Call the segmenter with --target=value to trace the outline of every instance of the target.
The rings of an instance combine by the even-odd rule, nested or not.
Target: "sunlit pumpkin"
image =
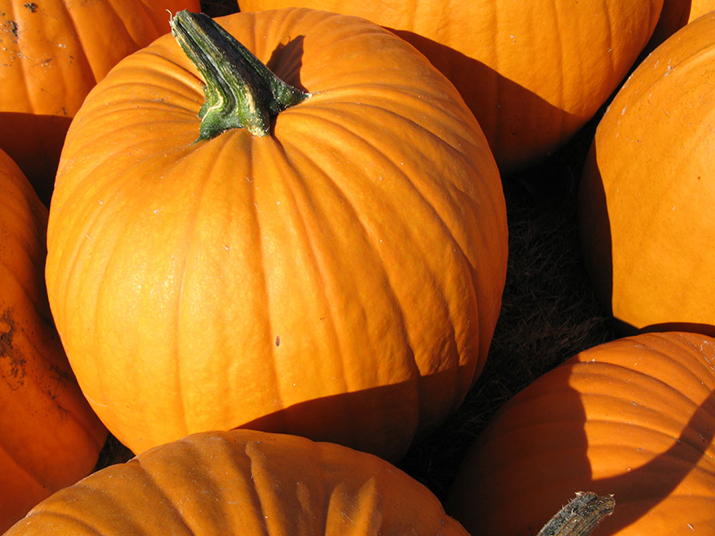
[[[250,11],[295,6],[314,8],[364,17],[395,31],[425,54],[455,85],[476,116],[489,141],[502,173],[510,173],[543,159],[564,143],[591,118],[622,81],[651,36],[661,11],[663,0],[460,0],[454,1],[374,0],[239,0],[240,9]]]
[[[665,536],[715,533],[715,339],[699,334],[671,332],[636,336],[606,343],[580,353],[562,365],[539,378],[505,404],[472,446],[459,470],[447,504],[448,513],[458,519],[472,535],[509,536],[535,534],[556,509],[567,502],[577,491],[587,490],[603,495],[613,495],[616,505],[612,515],[603,520],[593,536]]]
[[[0,151],[0,534],[27,513],[29,509],[55,491],[88,475],[94,466],[107,435],[106,431],[83,397],[73,376],[51,318],[44,282],[45,242],[47,211],[18,167],[4,152]]]
[[[49,220],[47,279],[51,307],[67,353],[86,396],[117,439],[136,452],[200,431],[243,426],[291,433],[345,444],[395,459],[405,452],[415,435],[431,429],[458,407],[484,365],[499,310],[506,272],[507,234],[504,196],[496,164],[478,124],[451,84],[421,55],[395,35],[363,19],[310,10],[292,9],[273,12],[241,13],[217,19],[280,78],[310,93],[309,98],[278,113],[261,136],[237,127],[198,141],[205,82],[170,35],[121,62],[89,95],[70,128],[59,169]],[[211,115],[219,105],[203,109]],[[212,80],[209,95],[219,86]]]
[[[584,257],[599,298],[621,325],[625,333],[641,330],[681,329],[715,334],[715,229],[712,212],[715,201],[715,172],[713,165],[715,106],[711,87],[715,77],[715,15],[706,15],[685,26],[660,46],[644,61],[618,93],[598,126],[579,192],[579,222]]]
[[[131,536],[169,534],[176,536],[240,534],[244,536],[404,536],[467,536],[466,530],[445,514],[440,501],[426,488],[381,458],[329,443],[315,443],[300,437],[243,430],[229,432],[209,432],[197,434],[143,453],[127,463],[108,467],[45,500],[9,531],[6,536],[59,534],[81,536]]]
[[[0,145],[16,162],[36,189],[44,202],[48,203],[63,141],[70,122],[89,90],[121,59],[169,31],[167,10],[200,9],[200,0],[45,0],[30,2],[26,0],[0,0],[0,125]]]

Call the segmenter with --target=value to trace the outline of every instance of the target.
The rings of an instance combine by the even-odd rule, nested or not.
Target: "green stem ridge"
[[[537,536],[589,536],[601,520],[614,512],[615,501],[612,495],[600,496],[592,492],[577,492],[576,497],[564,506],[541,530]]]
[[[178,43],[200,72],[206,84],[204,89],[206,100],[199,113],[201,120],[198,140],[208,140],[231,128],[246,128],[253,136],[266,136],[270,130],[271,119],[287,108],[297,104],[310,97],[309,93],[304,92],[282,81],[244,46],[209,17],[201,13],[191,13],[184,9],[170,19],[171,31]]]

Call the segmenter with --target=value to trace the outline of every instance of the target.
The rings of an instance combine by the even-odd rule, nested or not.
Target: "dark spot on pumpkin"
[[[17,328],[11,309],[6,309],[0,316],[0,374],[13,391],[24,384],[26,359],[14,346],[14,339]]]
[[[25,3],[24,6],[26,8],[32,13],[34,13],[36,12],[38,7],[36,3],[32,2],[28,3]]]
[[[275,343],[277,347],[280,346],[280,336],[276,336],[276,338]]]
[[[18,24],[14,21],[9,21],[10,30],[14,37],[17,38],[19,32],[18,28]]]

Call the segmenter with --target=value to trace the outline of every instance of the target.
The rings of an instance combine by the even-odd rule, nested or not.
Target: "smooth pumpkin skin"
[[[175,536],[240,534],[250,536],[399,536],[407,534],[418,536],[467,536],[466,530],[446,515],[440,502],[427,488],[387,462],[377,457],[331,443],[316,443],[301,437],[244,430],[200,433],[148,451],[123,464],[111,466],[54,495],[39,505],[23,520],[15,525],[5,536],[40,534],[44,535],[131,536],[170,534]]]
[[[253,137],[244,129],[232,129],[209,141],[196,143],[203,93],[198,74],[169,35],[120,63],[90,94],[69,130],[50,212],[47,277],[51,307],[67,353],[86,396],[115,437],[137,453],[195,432],[244,426],[337,442],[395,459],[405,453],[414,436],[432,428],[457,408],[483,367],[499,311],[506,273],[507,239],[505,203],[497,166],[479,126],[451,84],[405,41],[366,20],[311,10],[291,9],[273,12],[241,13],[216,19],[248,47],[288,83],[304,86],[313,97],[279,114],[270,136]]]
[[[89,91],[119,60],[169,31],[167,10],[174,12],[181,9],[200,10],[200,0],[46,0],[31,2],[24,0],[0,0],[0,125],[0,146],[16,161],[46,204],[49,199],[63,141],[71,120]]]
[[[624,335],[640,330],[677,329],[715,334],[715,265],[711,248],[715,240],[712,207],[715,202],[715,176],[712,165],[712,146],[715,136],[711,126],[715,120],[715,106],[709,97],[715,73],[715,16],[705,15],[681,29],[651,54],[624,84],[600,122],[582,178],[579,195],[579,223],[584,257],[600,300],[622,325]]]
[[[600,495],[614,494],[616,510],[593,531],[600,536],[662,536],[715,533],[715,339],[699,334],[668,332],[639,335],[618,340],[583,351],[552,371],[543,375],[505,404],[470,448],[457,474],[446,505],[447,512],[460,521],[471,534],[520,536],[533,534],[577,491],[592,491]]]
[[[107,431],[86,402],[73,375],[52,322],[44,284],[45,240],[47,211],[22,173],[8,155],[0,150],[0,483],[0,534],[25,514],[30,508],[60,488],[72,484],[90,473],[107,436]]]
[[[503,175],[515,172],[542,160],[563,144],[592,117],[622,81],[647,43],[657,23],[664,0],[533,0],[525,2],[506,0],[419,1],[415,0],[239,0],[239,7],[244,11],[300,6],[360,16],[394,30],[428,57],[455,85],[476,116],[489,141]]]

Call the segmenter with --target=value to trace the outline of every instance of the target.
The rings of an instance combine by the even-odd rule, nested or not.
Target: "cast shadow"
[[[55,177],[64,140],[73,117],[63,116],[39,115],[26,113],[0,112],[0,123],[3,127],[0,131],[0,148],[6,152],[21,169],[34,188],[43,203],[48,207],[54,186]]]
[[[508,411],[506,423],[498,429],[497,435],[484,434],[479,437],[461,467],[446,504],[448,514],[457,518],[471,534],[508,534],[512,536],[533,536],[564,505],[580,491],[594,492],[600,495],[614,495],[616,505],[614,513],[602,521],[595,533],[601,536],[614,535],[636,523],[663,502],[691,473],[704,458],[709,457],[715,435],[715,390],[699,405],[670,447],[640,466],[626,467],[629,462],[615,456],[608,460],[608,445],[601,434],[599,467],[620,473],[604,478],[595,478],[588,456],[588,441],[585,430],[587,418],[579,393],[570,385],[571,367],[567,364],[549,373],[556,375],[541,392],[537,385],[529,390],[527,401]],[[523,438],[529,429],[532,435],[526,444],[510,444],[509,428],[512,424],[516,430],[516,438]],[[506,514],[503,519],[494,519],[494,511]],[[614,426],[613,446],[619,442]],[[485,478],[480,476],[493,470],[497,472]],[[638,434],[637,430],[627,430],[625,437],[632,433]],[[592,421],[592,426],[601,426],[601,421]],[[693,519],[695,530],[701,529]],[[513,519],[507,514],[513,510]],[[524,527],[525,520],[532,524]],[[475,480],[483,484],[476,487]]]

